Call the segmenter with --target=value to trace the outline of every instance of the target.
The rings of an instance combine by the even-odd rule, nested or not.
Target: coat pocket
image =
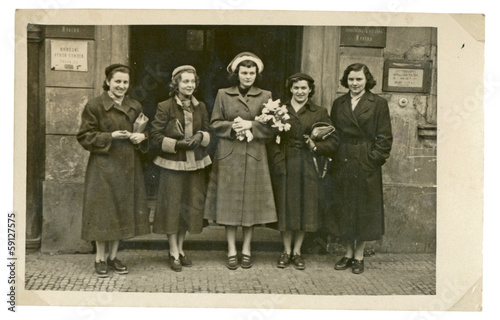
[[[217,160],[221,160],[229,156],[233,151],[233,147],[231,144],[231,142],[224,139],[219,139],[218,144],[216,155]]]
[[[362,151],[364,151],[361,156],[360,154],[359,161],[361,166],[364,170],[369,171],[374,171],[381,167],[373,161],[369,156],[369,152],[370,152],[369,148],[365,143],[365,149]]]
[[[265,145],[264,145],[260,143],[253,142],[249,142],[247,146],[246,152],[247,154],[248,155],[258,161],[261,161],[264,156],[265,152]]]

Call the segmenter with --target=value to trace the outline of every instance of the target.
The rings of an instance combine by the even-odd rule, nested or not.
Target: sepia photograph
[[[21,10],[16,12],[16,42],[20,44],[16,64],[14,212],[19,226],[17,292],[19,305],[48,306],[134,307],[437,311],[480,311],[482,303],[483,144],[473,142],[483,136],[483,96],[476,94],[483,88],[484,48],[484,15],[366,12],[235,11],[211,10],[52,10]],[[462,185],[459,180],[468,167],[478,172]],[[458,140],[469,150],[454,148]]]

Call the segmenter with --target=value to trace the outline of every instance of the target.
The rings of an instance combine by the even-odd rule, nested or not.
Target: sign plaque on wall
[[[61,71],[65,71],[88,72],[88,41],[62,40],[51,40],[51,62],[51,70]]]
[[[395,60],[386,60],[384,66],[383,91],[404,92],[428,93],[430,89],[431,79],[431,75],[432,61],[417,61]]]
[[[386,44],[386,35],[387,27],[375,27],[353,26],[345,26],[341,28],[341,34],[340,45],[343,46],[366,47],[381,48],[385,48]]]

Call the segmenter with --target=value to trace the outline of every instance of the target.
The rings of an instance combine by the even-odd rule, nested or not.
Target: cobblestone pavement
[[[191,293],[248,293],[326,295],[432,295],[436,293],[435,254],[378,254],[365,258],[365,272],[360,275],[352,274],[351,270],[337,271],[332,268],[339,256],[331,254],[302,254],[306,261],[306,269],[302,271],[297,270],[292,266],[282,270],[275,266],[280,252],[257,251],[253,253],[254,265],[249,269],[228,270],[225,266],[225,252],[208,250],[186,251],[193,261],[193,266],[180,272],[171,271],[167,262],[167,250],[124,249],[119,251],[118,256],[128,267],[130,271],[127,275],[112,274],[107,278],[97,278],[94,274],[93,262],[94,254],[70,254],[52,255],[40,253],[26,254],[26,272],[25,285],[27,290],[84,291],[145,292]]]

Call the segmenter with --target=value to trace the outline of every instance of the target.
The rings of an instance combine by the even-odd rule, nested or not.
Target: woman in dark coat
[[[106,92],[88,102],[82,114],[82,122],[77,137],[79,142],[90,154],[86,173],[83,210],[82,229],[82,239],[96,241],[96,253],[95,270],[98,277],[108,277],[107,266],[112,267],[115,272],[123,274],[128,272],[127,268],[116,256],[120,239],[124,239],[150,233],[145,187],[139,152],[147,150],[147,142],[145,133],[133,133],[133,124],[142,112],[140,103],[127,97],[126,93],[129,87],[129,67],[115,63],[106,68],[105,73],[106,77],[103,87]],[[106,245],[109,246],[109,254],[106,258]]]
[[[384,214],[381,166],[385,163],[390,154],[392,143],[392,133],[390,116],[387,101],[371,92],[376,83],[366,65],[357,63],[347,67],[341,80],[341,84],[349,89],[349,93],[345,94],[334,101],[331,113],[332,122],[338,133],[341,140],[339,148],[335,155],[333,163],[333,170],[335,193],[334,219],[338,234],[346,241],[346,252],[344,257],[334,265],[336,270],[344,270],[351,266],[353,273],[358,274],[364,271],[363,253],[366,241],[379,240],[384,233]]]
[[[210,141],[209,128],[209,117],[204,103],[197,100],[193,95],[199,81],[195,68],[188,65],[177,67],[173,72],[172,77],[170,99],[159,103],[150,133],[152,143],[160,147],[161,153],[154,159],[154,163],[161,168],[158,192],[158,199],[153,227],[153,232],[167,234],[169,245],[169,258],[172,270],[181,272],[182,266],[189,267],[193,264],[184,252],[183,247],[186,231],[195,234],[201,233],[203,226],[203,214],[205,194],[205,168],[212,163],[206,151],[206,147]]]
[[[260,115],[265,104],[272,97],[270,92],[259,88],[254,85],[257,78],[263,70],[263,63],[254,53],[244,52],[237,55],[228,66],[228,71],[237,84],[232,87],[219,90],[216,97],[210,124],[218,139],[216,151],[208,188],[205,210],[205,218],[226,226],[226,236],[228,243],[228,255],[226,266],[232,270],[238,268],[239,264],[235,242],[237,226],[243,226],[243,242],[241,267],[246,268],[252,267],[251,242],[254,225],[275,222],[277,219],[269,171],[265,141],[273,135],[271,127],[255,120],[256,116]]]
[[[281,233],[284,246],[284,251],[279,258],[277,266],[281,268],[287,267],[291,260],[297,269],[301,270],[305,269],[305,262],[301,255],[301,248],[306,232],[315,232],[320,228],[318,192],[319,170],[316,156],[331,156],[338,144],[338,137],[335,131],[324,138],[314,142],[310,137],[315,124],[332,125],[326,109],[316,105],[309,99],[313,96],[315,87],[313,78],[306,74],[299,73],[289,77],[285,85],[292,98],[285,104],[290,117],[287,121],[291,126],[289,131],[281,132],[279,141],[269,143],[268,147],[274,192],[278,214],[278,229]]]

